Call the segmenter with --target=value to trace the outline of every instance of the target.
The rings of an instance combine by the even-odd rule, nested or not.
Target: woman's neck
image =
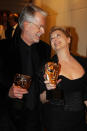
[[[69,49],[60,49],[62,50],[58,50],[57,55],[60,63],[63,61],[69,61],[71,57],[71,55],[69,51]]]

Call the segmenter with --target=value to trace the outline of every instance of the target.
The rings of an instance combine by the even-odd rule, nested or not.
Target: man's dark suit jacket
[[[26,116],[26,118],[29,122],[32,117],[33,120],[33,116],[35,118],[36,116],[36,121],[38,121],[38,119],[36,113],[38,114],[38,112],[35,113],[35,109],[37,108],[39,97],[39,90],[38,86],[36,73],[40,67],[41,63],[43,63],[49,56],[50,58],[50,46],[45,43],[46,42],[41,41],[38,43],[34,44],[30,47],[25,44],[21,39],[19,34],[16,34],[14,38],[12,39],[4,40],[0,41],[1,44],[0,45],[1,46],[0,51],[0,87],[1,91],[0,95],[2,100],[1,103],[3,103],[3,96],[5,96],[4,99],[6,100],[4,100],[6,104],[3,105],[5,106],[2,106],[2,111],[4,115],[3,107],[7,112],[7,107],[10,107],[9,110],[12,111],[17,109],[12,109],[11,106],[15,107],[15,108],[17,107],[13,105],[15,104],[12,104],[14,100],[13,99],[9,99],[8,94],[9,89],[11,86],[13,82],[15,74],[17,73],[21,73],[23,74],[32,76],[32,80],[33,79],[31,87],[29,89],[29,93],[28,95],[24,95],[25,107],[25,115],[23,116],[24,120]],[[10,102],[11,102],[10,106],[7,104]],[[15,115],[14,111],[13,112],[11,112]],[[26,111],[29,110],[30,112]],[[19,102],[20,104],[20,101]],[[2,116],[3,118],[3,115]]]

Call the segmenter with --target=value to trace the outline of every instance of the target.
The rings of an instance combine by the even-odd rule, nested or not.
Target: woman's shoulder
[[[87,57],[80,56],[72,54],[71,54],[83,67],[86,71],[87,73]]]

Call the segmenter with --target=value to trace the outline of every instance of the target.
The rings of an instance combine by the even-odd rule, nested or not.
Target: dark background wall
[[[30,1],[28,0],[0,0],[0,10],[9,10],[13,12],[19,12],[19,14],[21,10],[24,6],[25,5]]]

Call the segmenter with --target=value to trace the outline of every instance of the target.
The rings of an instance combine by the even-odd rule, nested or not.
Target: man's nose
[[[44,34],[45,32],[45,31],[44,27],[41,27],[40,30],[41,34]]]

